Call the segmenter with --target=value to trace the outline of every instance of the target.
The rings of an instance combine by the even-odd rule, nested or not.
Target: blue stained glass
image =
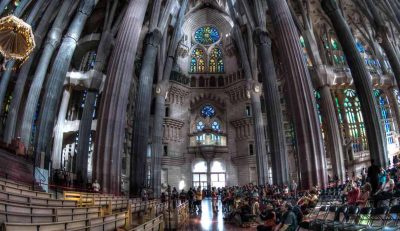
[[[200,121],[199,121],[196,126],[197,131],[202,131],[203,130],[205,126],[204,122]]]
[[[360,53],[364,53],[365,51],[365,49],[363,45],[359,42],[356,43],[357,48]]]
[[[205,45],[209,45],[217,42],[220,38],[220,34],[216,27],[209,26],[203,26],[205,27],[201,27],[195,31],[194,37],[196,42]]]
[[[214,116],[215,114],[215,109],[210,105],[206,105],[202,108],[201,113],[201,115],[204,117],[210,117],[210,118]]]
[[[218,121],[214,121],[212,124],[212,129],[215,131],[220,131],[220,123],[219,125]]]

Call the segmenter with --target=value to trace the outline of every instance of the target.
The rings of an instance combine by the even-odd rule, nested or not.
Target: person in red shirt
[[[357,203],[358,198],[359,200],[360,194],[360,190],[358,186],[354,183],[353,183],[351,187],[351,190],[348,192],[347,197],[347,204],[350,205],[356,205]]]

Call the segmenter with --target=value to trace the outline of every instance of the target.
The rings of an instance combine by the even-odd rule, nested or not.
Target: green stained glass
[[[196,73],[205,72],[205,53],[203,49],[199,48],[194,48],[196,49],[193,49],[191,54],[190,71],[192,73]]]
[[[331,45],[333,50],[339,50],[339,42],[338,44],[337,40],[333,39],[331,39]]]
[[[300,38],[300,43],[303,48],[305,48],[305,41],[302,35]]]

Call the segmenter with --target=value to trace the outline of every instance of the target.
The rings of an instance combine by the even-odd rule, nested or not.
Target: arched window
[[[322,35],[322,39],[325,50],[326,56],[330,64],[336,66],[341,67],[347,65],[346,59],[339,42],[338,41],[334,32],[330,31],[331,32],[325,33]]]
[[[378,89],[374,89],[374,94],[376,98],[378,104],[381,117],[381,122],[384,128],[388,144],[393,144],[394,142],[392,131],[394,130],[393,127],[394,127],[391,113],[391,109],[388,100],[387,96],[383,93],[383,91]]]
[[[347,121],[347,125],[350,138],[353,142],[353,150],[356,152],[366,150],[368,149],[367,144],[366,132],[362,114],[359,100],[354,89],[347,89],[344,91],[345,97],[343,104],[345,114]]]
[[[374,56],[368,47],[364,46],[362,42],[361,41],[357,41],[356,44],[358,50],[361,56],[363,57],[365,64],[369,71],[376,71],[381,68],[380,65],[379,60],[374,58]]]
[[[191,54],[190,71],[192,73],[197,73],[204,72],[205,70],[205,54],[203,49],[199,48],[194,48],[196,49],[193,49]]]
[[[209,64],[209,72],[212,73],[223,73],[224,71],[224,66],[222,52],[220,48],[216,47],[211,50]]]

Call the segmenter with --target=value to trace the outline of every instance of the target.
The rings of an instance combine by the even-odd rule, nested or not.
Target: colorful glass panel
[[[220,34],[216,27],[209,26],[203,26],[205,27],[201,27],[195,31],[194,37],[196,42],[205,45],[209,45],[217,42],[220,38]]]
[[[218,121],[214,121],[212,124],[212,129],[215,131],[220,131],[220,125]]]
[[[204,117],[210,117],[210,118],[214,116],[215,114],[215,110],[213,106],[209,105],[205,105],[202,109],[201,111],[201,115]]]
[[[198,121],[196,127],[197,131],[202,131],[203,130],[205,126],[204,122],[200,121]]]

